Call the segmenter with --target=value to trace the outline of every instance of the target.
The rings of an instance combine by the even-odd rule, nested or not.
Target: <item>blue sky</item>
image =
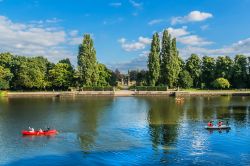
[[[113,68],[119,68],[124,71],[129,68],[138,69],[145,68],[151,38],[153,33],[157,32],[161,33],[164,29],[168,29],[172,35],[177,38],[180,55],[185,59],[192,53],[196,53],[201,56],[206,55],[214,56],[225,55],[233,56],[240,53],[250,55],[250,13],[249,9],[250,5],[250,0],[158,0],[49,0],[0,0],[0,51],[4,52],[8,51],[18,55],[33,56],[41,55],[55,62],[68,56],[76,66],[76,61],[78,46],[82,39],[83,33],[90,33],[94,40],[98,60]]]

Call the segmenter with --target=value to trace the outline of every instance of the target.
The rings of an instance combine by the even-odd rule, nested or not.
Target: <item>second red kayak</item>
[[[53,130],[43,131],[38,131],[40,130],[33,131],[23,130],[22,133],[24,135],[35,135],[42,136],[42,135],[46,136],[50,135],[54,135],[58,133],[57,130]]]

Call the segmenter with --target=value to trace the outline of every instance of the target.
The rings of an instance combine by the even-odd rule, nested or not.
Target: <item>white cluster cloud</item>
[[[171,24],[173,25],[177,24],[181,24],[191,22],[198,22],[203,21],[209,18],[211,18],[214,16],[210,13],[203,12],[197,11],[191,11],[188,15],[181,17],[173,17],[171,20]]]
[[[33,56],[44,56],[50,59],[50,60],[61,59],[72,55],[71,51],[67,50],[67,45],[74,44],[78,43],[77,31],[72,31],[68,33],[55,27],[46,27],[35,24],[16,23],[4,16],[0,16],[0,52],[10,52],[18,55]],[[57,20],[59,19],[52,19],[52,22]],[[46,23],[48,21],[41,21]]]
[[[188,45],[194,45],[198,46],[196,45],[200,46],[213,44],[213,42],[209,41],[207,41],[204,39],[196,35],[188,35],[190,36],[185,36],[178,38],[177,37],[177,41],[183,44]]]
[[[134,42],[128,43],[126,39],[124,38],[119,39],[118,41],[121,45],[124,50],[129,52],[132,51],[136,51],[141,50],[147,48],[145,47],[151,43],[151,39],[144,37],[139,37],[137,42]]]
[[[8,44],[17,45],[21,43],[25,45],[31,45],[50,46],[54,46],[59,44],[65,42],[66,37],[66,33],[63,31],[55,31],[44,28],[41,28],[27,25],[18,23],[14,23],[6,17],[2,16],[0,16],[0,35],[1,41],[0,39],[1,45],[3,45]]]
[[[167,28],[168,31],[172,36],[178,38],[176,37],[184,36],[189,34],[191,33],[187,31],[187,27],[185,26],[181,27],[183,28],[176,28],[176,29],[171,27]]]
[[[250,56],[250,38],[246,38],[248,39],[241,40],[237,42],[227,46],[221,47],[223,48],[213,49],[209,49],[202,47],[188,46],[180,49],[180,52],[183,57],[187,57],[191,55],[190,54],[194,53],[204,56],[202,55],[217,56],[226,55],[233,56],[239,54],[243,54],[249,56]]]
[[[197,35],[192,35],[191,32],[187,31],[187,27],[185,26],[181,27],[183,28],[176,28],[176,29],[171,27],[167,28],[168,31],[172,36],[177,38],[177,42],[179,42],[185,45],[192,46],[200,46],[213,44],[213,42],[209,41],[206,40],[202,38]]]

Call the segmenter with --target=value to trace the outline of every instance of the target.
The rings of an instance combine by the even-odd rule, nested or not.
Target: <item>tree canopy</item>
[[[55,64],[40,56],[36,57],[29,57],[13,55],[10,53],[0,53],[0,90],[4,89],[19,90],[50,90],[54,89],[61,90],[66,90],[72,87],[80,88],[83,87],[102,87],[117,86],[117,82],[126,79],[136,82],[136,86],[162,86],[171,88],[175,88],[179,87],[184,88],[216,88],[220,89],[229,88],[250,88],[250,57],[239,54],[234,57],[224,56],[213,57],[211,56],[200,56],[194,53],[184,61],[179,54],[176,44],[176,39],[172,37],[166,29],[161,40],[158,33],[154,33],[151,43],[151,47],[147,63],[148,70],[130,70],[127,75],[122,74],[117,68],[115,71],[109,70],[104,64],[97,62],[96,53],[93,40],[89,34],[84,34],[82,43],[79,46],[79,50],[77,58],[77,65],[75,68],[68,58],[61,60]]]

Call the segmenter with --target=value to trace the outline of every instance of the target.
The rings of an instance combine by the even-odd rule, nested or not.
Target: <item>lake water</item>
[[[97,97],[65,98],[0,98],[0,165],[104,165],[221,165],[250,165],[250,97],[226,97],[186,97],[184,102],[176,103],[175,99],[171,97]],[[23,137],[20,132],[30,126],[35,128],[35,129],[48,126],[59,130],[59,134],[53,137]],[[228,122],[232,128],[228,131],[210,131],[203,129],[207,122],[212,119],[222,119]]]

